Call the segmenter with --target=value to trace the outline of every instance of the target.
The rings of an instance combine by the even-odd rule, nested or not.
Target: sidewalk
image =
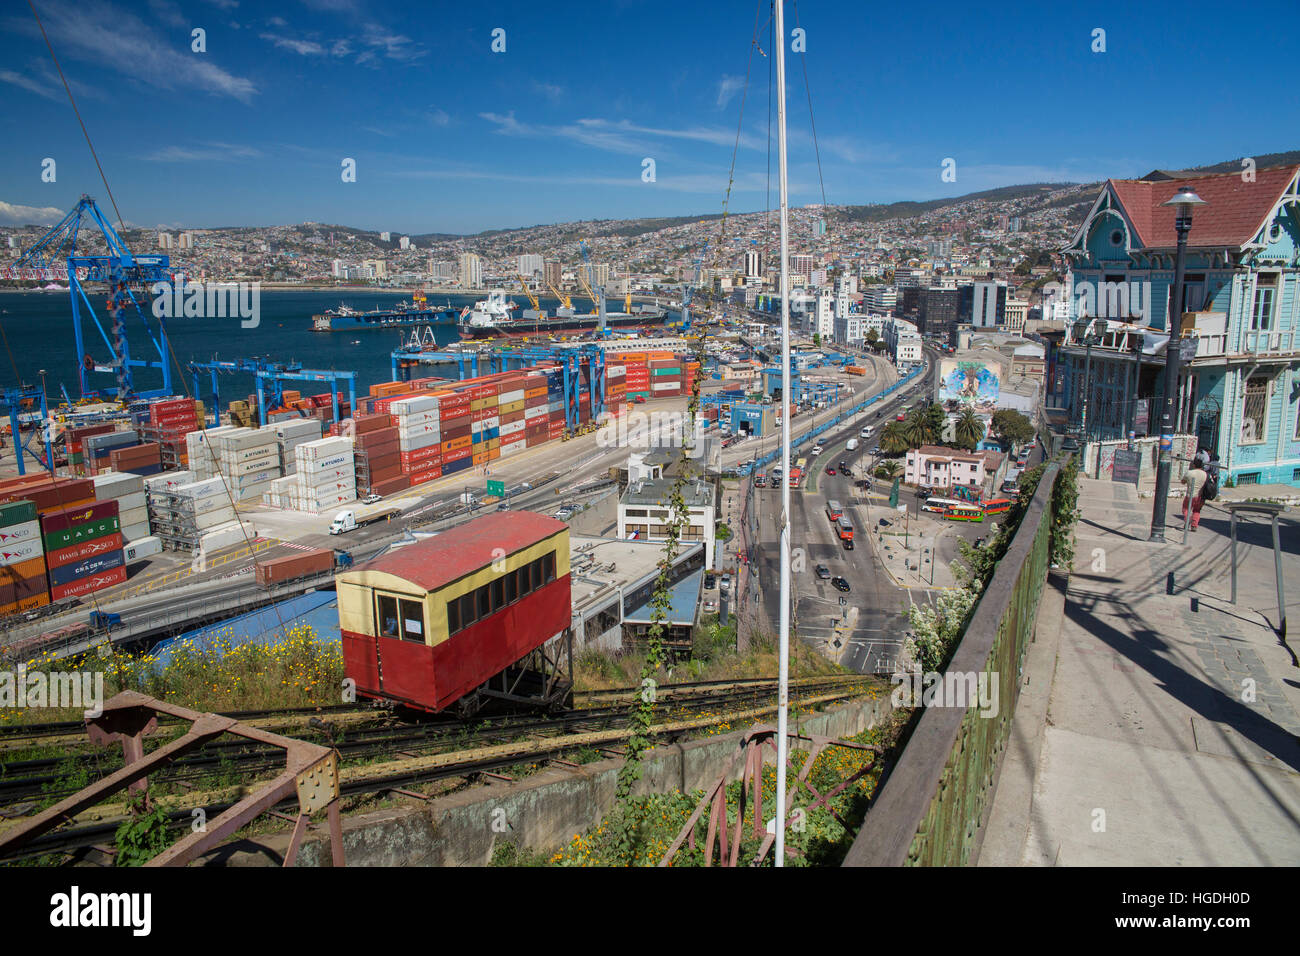
[[[1139,499],[1133,486],[1081,478],[1075,562],[1064,596],[1049,583],[1024,668],[1021,694],[978,860],[979,865],[1300,865],[1300,674],[1294,654],[1273,631],[1278,618],[1270,527],[1256,518],[1238,526],[1238,602],[1231,605],[1228,518],[1217,502],[1206,503],[1200,528],[1183,547],[1178,503],[1171,499],[1166,545],[1148,543],[1151,499]],[[1289,595],[1300,587],[1300,524],[1293,510],[1281,520],[1284,583]],[[1299,599],[1287,602],[1291,645],[1295,647]],[[1175,571],[1175,594],[1166,594],[1166,574]]]

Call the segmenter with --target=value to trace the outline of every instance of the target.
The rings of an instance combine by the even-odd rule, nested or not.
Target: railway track
[[[600,706],[580,708],[545,717],[520,715],[484,722],[452,720],[419,724],[395,723],[343,732],[342,739],[330,739],[329,728],[313,728],[315,742],[333,743],[342,758],[341,787],[345,797],[394,792],[413,798],[427,798],[408,789],[457,778],[468,779],[521,764],[551,761],[585,749],[610,754],[627,738],[628,700]],[[282,767],[282,753],[236,741],[212,743],[150,778],[151,786],[180,790],[179,795],[159,795],[159,802],[176,807],[168,812],[173,821],[189,820],[192,809],[200,807],[211,817],[236,802],[247,784],[202,793],[198,784],[226,773],[246,782]],[[659,696],[662,716],[655,733],[667,742],[726,721],[753,719],[776,710],[775,681],[761,680],[706,682],[668,687]],[[35,812],[36,805],[74,793],[76,786],[59,787],[52,766],[41,760],[7,765],[0,781],[0,806],[19,819],[18,809]],[[121,815],[103,803],[98,821],[46,834],[7,859],[6,863],[111,842]],[[795,707],[824,705],[862,694],[879,683],[863,678],[817,678],[792,684],[791,702]],[[597,693],[631,698],[639,689],[620,688]],[[114,751],[114,760],[95,770],[110,773],[121,761]]]

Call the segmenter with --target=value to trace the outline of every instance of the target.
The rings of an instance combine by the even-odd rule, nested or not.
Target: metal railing
[[[1038,606],[1046,583],[1050,556],[1054,487],[1063,465],[1056,461],[1048,465],[1003,559],[999,562],[948,665],[947,675],[984,675],[997,688],[997,713],[984,715],[977,699],[965,706],[935,706],[924,709],[845,859],[845,866],[968,865],[979,843],[981,819],[989,802],[1014,715],[1025,651],[1033,633]]]

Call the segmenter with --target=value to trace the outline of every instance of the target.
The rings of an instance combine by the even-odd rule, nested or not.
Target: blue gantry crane
[[[14,388],[5,388],[0,395],[0,402],[8,412],[17,465],[18,475],[26,475],[25,454],[30,455],[41,466],[52,471],[53,424],[50,420],[44,390],[36,385],[24,385]],[[37,436],[43,441],[45,454],[44,461],[30,446]],[[24,423],[29,426],[27,438],[23,439],[21,427]]]
[[[188,363],[188,369],[194,377],[194,395],[201,396],[200,372],[210,372],[215,420],[218,424],[220,419],[218,376],[222,373],[242,373],[254,375],[259,414],[258,421],[263,424],[267,423],[268,391],[272,406],[283,404],[283,383],[288,381],[329,382],[334,423],[340,422],[338,385],[346,384],[349,398],[348,405],[354,415],[356,407],[356,373],[352,371],[305,369],[298,363],[269,362],[258,358],[226,361],[196,362]]]
[[[84,397],[99,394],[89,386],[91,373],[115,374],[118,400],[172,394],[166,323],[159,317],[156,335],[139,303],[153,283],[172,283],[174,279],[168,255],[135,256],[96,205],[94,199],[83,193],[76,207],[24,254],[6,274],[19,279],[64,279],[69,285],[80,393]],[[135,313],[158,358],[132,358],[128,336],[128,316]],[[112,357],[107,363],[95,361],[84,338],[83,317],[89,318]],[[133,368],[156,368],[161,370],[162,388],[139,392],[133,390]],[[106,330],[87,293],[86,283],[104,283],[108,285],[107,314],[110,324]],[[107,251],[106,255],[85,254],[86,240],[81,231],[92,235],[97,227]]]

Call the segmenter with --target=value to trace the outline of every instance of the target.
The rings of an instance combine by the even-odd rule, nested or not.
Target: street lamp
[[[1165,539],[1166,510],[1172,469],[1172,441],[1175,427],[1177,386],[1180,368],[1180,341],[1186,246],[1195,207],[1207,204],[1190,187],[1184,187],[1162,205],[1177,207],[1175,226],[1177,234],[1175,277],[1172,301],[1167,312],[1167,325],[1169,336],[1166,351],[1165,388],[1160,424],[1159,455],[1151,529],[1149,540],[1163,543]]]

